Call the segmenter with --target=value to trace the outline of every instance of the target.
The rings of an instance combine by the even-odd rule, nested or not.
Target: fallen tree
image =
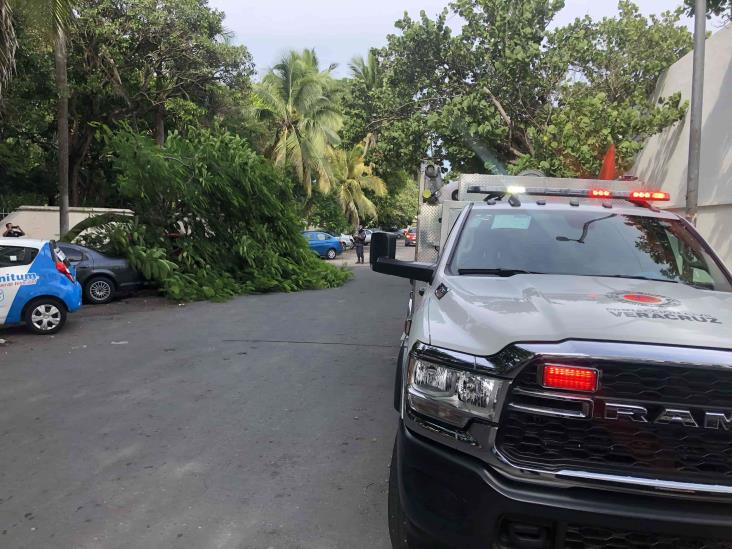
[[[189,128],[185,134],[172,132],[161,147],[150,137],[125,128],[115,131],[103,127],[100,132],[106,143],[115,173],[117,188],[135,214],[134,218],[99,219],[78,227],[76,233],[95,225],[94,230],[66,236],[126,257],[148,279],[158,283],[167,296],[181,300],[222,299],[249,292],[293,291],[339,286],[349,278],[349,272],[325,263],[314,255],[301,235],[302,225],[299,205],[293,197],[291,182],[267,160],[253,151],[245,140],[222,129]]]

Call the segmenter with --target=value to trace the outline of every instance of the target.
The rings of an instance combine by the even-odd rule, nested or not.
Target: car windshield
[[[592,211],[550,211],[500,212],[472,210],[461,234],[451,265],[454,274],[508,276],[524,273],[553,274],[647,279],[675,283],[681,283],[717,291],[732,291],[730,281],[701,243],[680,220]]]

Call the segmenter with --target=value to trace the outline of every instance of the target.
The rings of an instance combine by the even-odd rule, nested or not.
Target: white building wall
[[[732,26],[718,31],[706,41],[706,52],[699,199],[698,229],[722,257],[728,266],[732,267]],[[658,187],[670,193],[672,198],[670,208],[683,209],[685,204],[689,135],[689,113],[686,118],[658,135],[651,137],[637,159],[631,172],[652,187]],[[656,92],[659,97],[665,97],[680,91],[684,100],[690,100],[693,60],[691,52],[669,68],[659,81]]]
[[[60,220],[58,207],[42,206],[22,206],[0,221],[1,234],[7,222],[21,227],[28,238],[41,239],[59,239]],[[132,210],[101,208],[81,208],[71,207],[69,213],[69,227],[73,228],[79,223],[90,217],[107,213],[115,213],[133,216]]]

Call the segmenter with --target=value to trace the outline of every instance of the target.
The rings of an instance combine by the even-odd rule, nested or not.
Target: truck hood
[[[451,276],[443,279],[448,292],[440,300],[434,293],[430,296],[428,307],[430,344],[437,346],[484,356],[496,353],[509,344],[519,342],[553,342],[569,339],[580,339],[678,345],[732,349],[732,294],[702,290],[681,284],[617,278],[553,275],[517,275],[509,277]]]

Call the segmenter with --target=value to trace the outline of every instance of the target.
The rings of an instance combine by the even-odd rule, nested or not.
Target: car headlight
[[[508,381],[471,371],[451,367],[411,354],[410,358],[407,381],[407,402],[413,411],[459,428],[465,427],[470,420],[477,417],[492,422],[498,422],[500,411],[500,403]]]

